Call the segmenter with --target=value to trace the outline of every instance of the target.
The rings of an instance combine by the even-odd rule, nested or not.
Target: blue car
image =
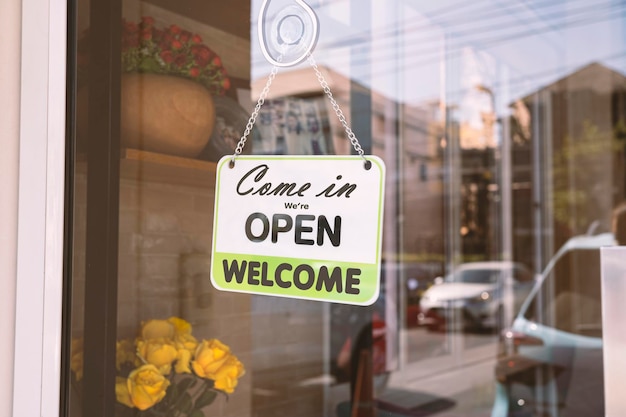
[[[548,264],[520,309],[511,327],[501,333],[496,371],[496,396],[491,417],[604,417],[604,391],[603,378],[600,247],[616,245],[612,234],[602,234],[593,236],[580,236],[572,238],[563,245]]]

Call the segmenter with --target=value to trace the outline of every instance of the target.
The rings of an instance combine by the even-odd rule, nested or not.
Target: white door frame
[[[17,262],[13,412],[13,417],[51,417],[59,415],[62,307],[65,156],[67,0],[22,0],[21,76],[20,131]]]

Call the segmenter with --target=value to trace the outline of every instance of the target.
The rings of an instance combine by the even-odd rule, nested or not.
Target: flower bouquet
[[[115,389],[118,406],[118,416],[135,416],[148,417],[167,416],[204,417],[206,409],[216,398],[218,394],[228,395],[234,392],[240,378],[245,372],[243,364],[231,352],[229,347],[216,339],[198,341],[193,335],[190,323],[177,317],[172,317],[166,320],[151,320],[142,324],[140,335],[134,340],[122,340],[117,342],[116,364],[118,373]],[[77,384],[82,378],[82,340],[78,339],[73,342],[72,349],[71,367]]]
[[[219,56],[212,50],[202,43],[202,38],[198,35],[182,29],[176,25],[171,25],[165,29],[155,26],[153,17],[143,16],[139,23],[123,21],[122,46],[122,67],[125,72],[135,72],[174,75],[190,79],[204,85],[213,95],[223,95],[230,87],[230,80]]]
[[[153,17],[145,16],[138,22],[130,22],[123,19],[122,24],[121,46],[122,50],[122,70],[127,73],[146,73],[179,76],[199,83],[208,89],[213,95],[223,95],[230,87],[231,83],[220,57],[204,43],[200,35],[185,30],[174,24],[167,27],[157,27]],[[81,35],[78,44],[78,56],[79,82],[84,82],[87,75],[89,56],[89,29]]]

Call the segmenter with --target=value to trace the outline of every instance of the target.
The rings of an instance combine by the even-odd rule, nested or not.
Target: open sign
[[[360,305],[369,305],[376,300],[379,290],[385,167],[380,158],[369,156],[370,169],[365,169],[363,158],[356,156],[239,156],[234,167],[229,167],[230,157],[223,157],[217,164],[215,209],[211,266],[211,279],[214,286],[221,290]]]

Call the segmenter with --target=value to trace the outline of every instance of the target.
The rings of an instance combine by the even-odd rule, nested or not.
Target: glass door
[[[336,108],[307,60],[287,68],[274,68],[262,53],[258,35],[266,30],[279,50],[309,30],[296,0],[209,2],[190,0],[118,0],[107,2],[77,0],[70,14],[70,61],[72,158],[69,251],[72,260],[66,281],[63,416],[159,416],[448,416],[577,415],[572,391],[602,399],[602,384],[584,385],[587,376],[601,377],[571,356],[585,346],[597,372],[601,348],[596,316],[593,335],[560,326],[552,313],[557,295],[571,288],[597,296],[598,271],[590,267],[588,286],[570,266],[587,264],[581,254],[614,242],[611,227],[612,210],[624,197],[624,121],[626,117],[625,9],[622,2],[539,1],[418,4],[412,1],[314,0],[305,2],[319,19],[319,39],[313,51],[316,67],[336,101]],[[386,168],[379,296],[369,307],[217,290],[211,282],[211,267],[218,160],[234,152],[253,114],[257,115],[242,152],[255,157],[327,156],[355,154],[336,110],[340,109],[365,153],[383,159]],[[558,286],[549,268],[564,258],[570,267],[558,269]],[[587,401],[596,408],[585,415],[602,415],[602,401]],[[569,352],[558,364],[548,360],[563,351]]]

